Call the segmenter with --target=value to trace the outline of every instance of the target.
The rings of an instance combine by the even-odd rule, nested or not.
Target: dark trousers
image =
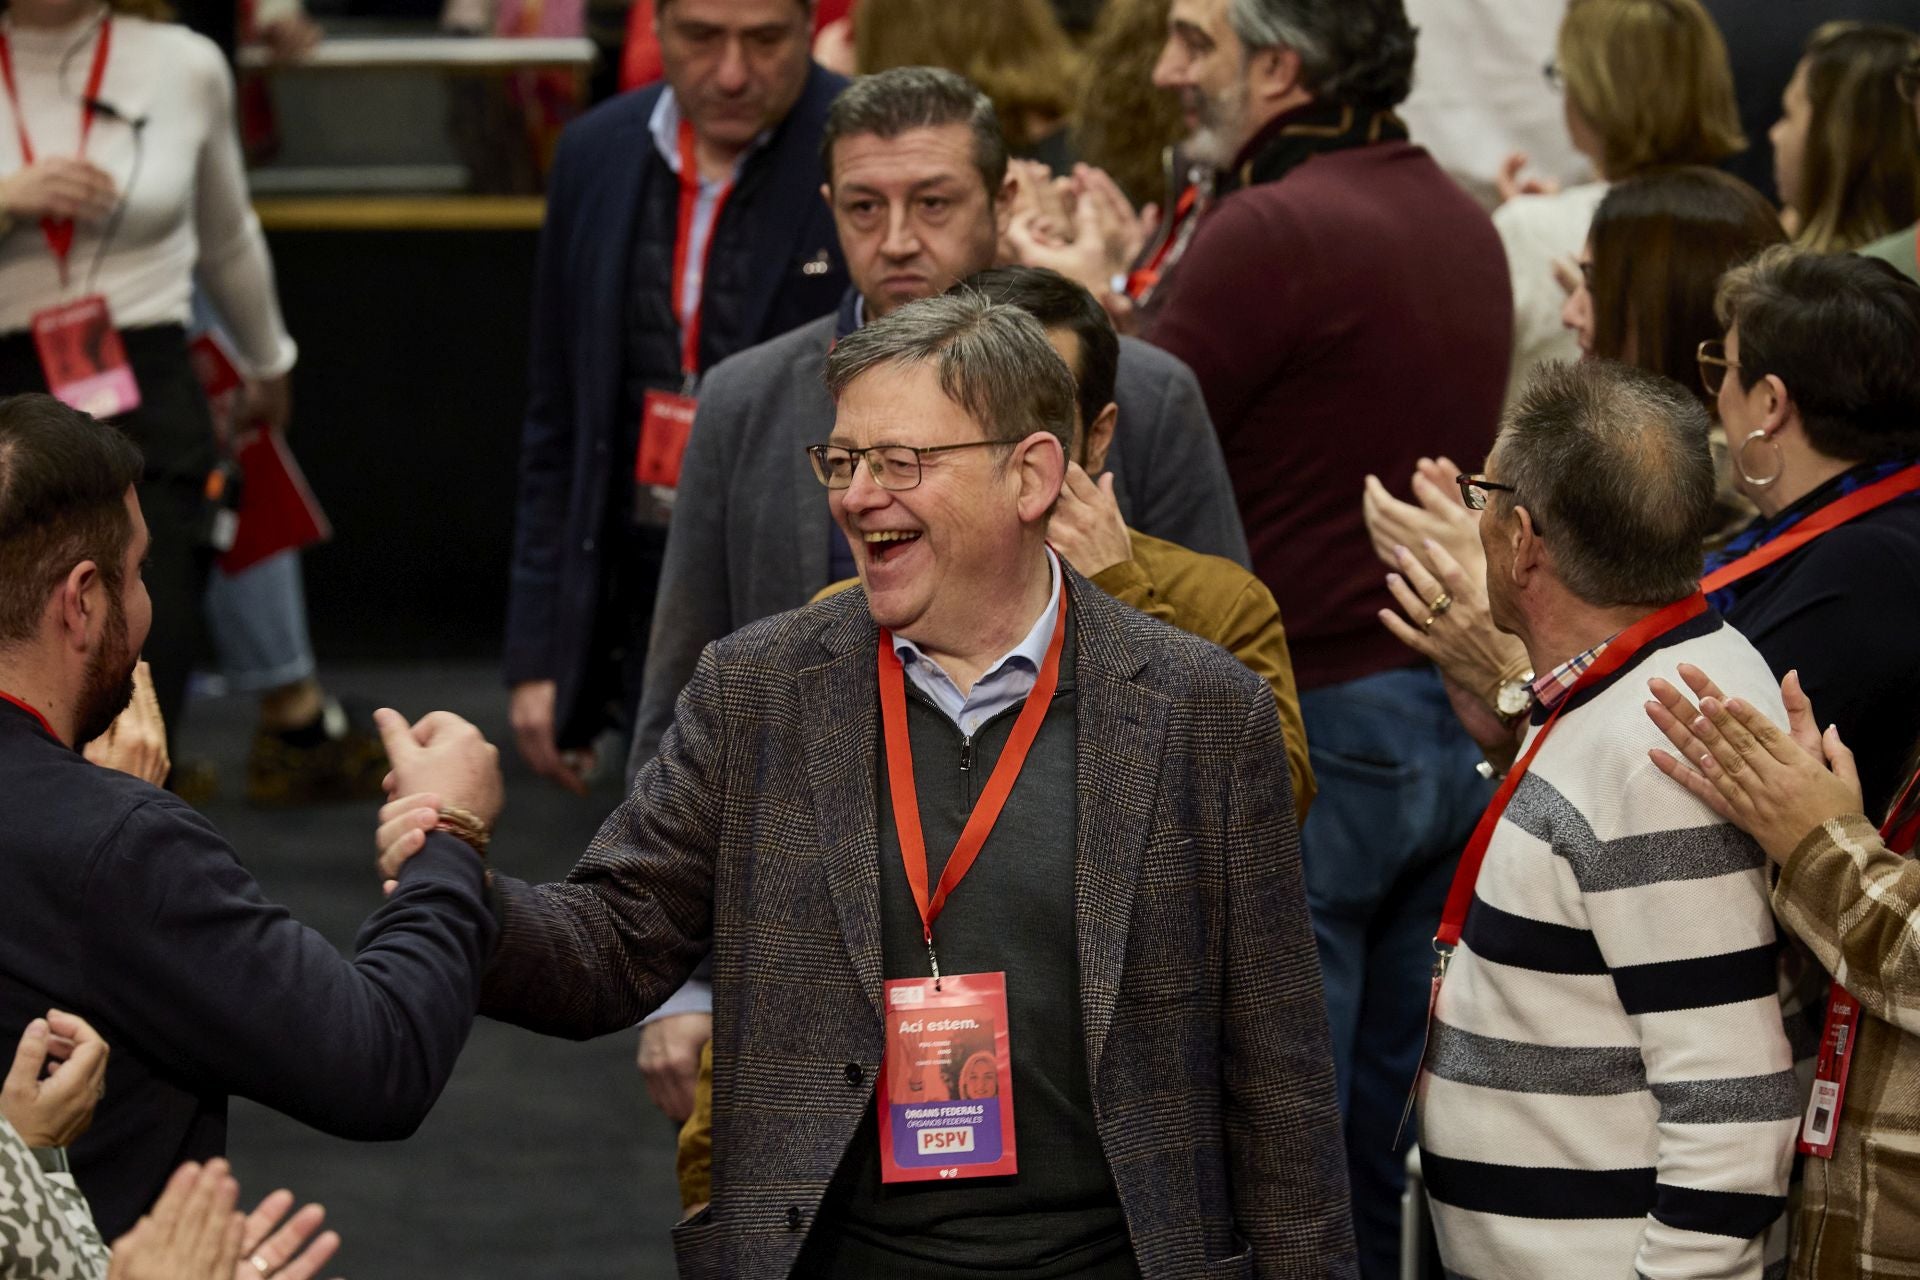
[[[178,325],[122,330],[122,338],[142,397],[140,407],[113,420],[141,449],[145,457],[144,475],[137,491],[152,543],[145,580],[152,602],[152,626],[142,654],[150,664],[171,747],[177,742],[189,676],[203,644],[202,601],[214,554],[208,542],[211,518],[204,485],[216,458],[216,441],[206,401],[188,361],[185,331]],[[30,333],[0,335],[0,396],[48,390]]]
[[[1346,1140],[1355,1226],[1363,1280],[1393,1280],[1397,1275],[1405,1158],[1413,1139],[1413,1122],[1395,1137],[1423,1049],[1433,939],[1455,867],[1492,790],[1474,771],[1481,754],[1456,721],[1435,671],[1408,667],[1302,693],[1300,703],[1319,791],[1301,836],[1305,878],[1321,963]]]

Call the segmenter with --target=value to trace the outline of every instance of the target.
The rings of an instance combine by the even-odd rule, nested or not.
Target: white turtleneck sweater
[[[250,204],[235,128],[232,81],[218,46],[183,27],[116,15],[100,98],[125,118],[95,115],[84,158],[111,175],[126,204],[102,256],[104,222],[76,228],[66,289],[36,219],[19,219],[0,240],[0,335],[26,330],[35,312],[89,292],[104,293],[114,322],[121,329],[188,321],[195,273],[228,327],[244,371],[260,378],[291,369],[297,353],[280,315],[265,239]],[[62,30],[22,29],[2,15],[25,121],[37,157],[78,155],[83,91],[95,52],[102,9]],[[10,104],[0,93],[0,174],[11,174],[24,166]],[[134,131],[126,121],[145,118],[137,174]]]

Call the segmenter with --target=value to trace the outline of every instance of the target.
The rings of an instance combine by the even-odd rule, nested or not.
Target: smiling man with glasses
[[[1077,423],[1075,380],[1038,321],[1020,309],[961,293],[909,303],[840,340],[825,367],[836,412],[828,443],[812,451],[863,587],[755,624],[707,647],[657,754],[566,883],[536,887],[495,876],[504,939],[485,981],[484,1011],[549,1033],[583,1037],[617,1031],[666,998],[710,948],[714,960],[713,1177],[710,1207],[675,1229],[681,1276],[1147,1278],[1356,1274],[1329,1047],[1275,698],[1265,683],[1222,650],[1117,603],[1047,548]],[[381,837],[389,869],[405,860],[413,796],[392,805]]]

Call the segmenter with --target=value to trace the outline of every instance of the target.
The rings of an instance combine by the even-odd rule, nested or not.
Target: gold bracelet
[[[469,845],[478,854],[484,858],[489,846],[491,833],[488,825],[473,811],[458,806],[442,805],[434,829],[451,835]]]

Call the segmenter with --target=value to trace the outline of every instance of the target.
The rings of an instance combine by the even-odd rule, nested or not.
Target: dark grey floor
[[[357,1144],[329,1138],[241,1099],[233,1104],[231,1154],[248,1203],[278,1185],[324,1203],[346,1243],[331,1273],[355,1280],[436,1280],[440,1277],[667,1277],[673,1274],[667,1230],[679,1211],[673,1176],[673,1129],[649,1103],[633,1061],[636,1037],[628,1032],[586,1044],[556,1041],[481,1019],[445,1094],[418,1134],[399,1144]],[[244,698],[195,702],[184,728],[183,756],[207,757],[219,765],[224,791],[206,810],[272,897],[349,954],[357,925],[379,902],[372,847],[374,804],[270,814],[249,809],[241,799],[245,755],[255,710]],[[534,778],[517,761],[505,720],[505,698],[491,665],[438,665],[336,669],[323,673],[330,689],[394,706],[411,717],[442,707],[472,719],[501,748],[509,798],[493,844],[496,867],[527,879],[563,876],[619,796],[611,783],[583,801]]]

